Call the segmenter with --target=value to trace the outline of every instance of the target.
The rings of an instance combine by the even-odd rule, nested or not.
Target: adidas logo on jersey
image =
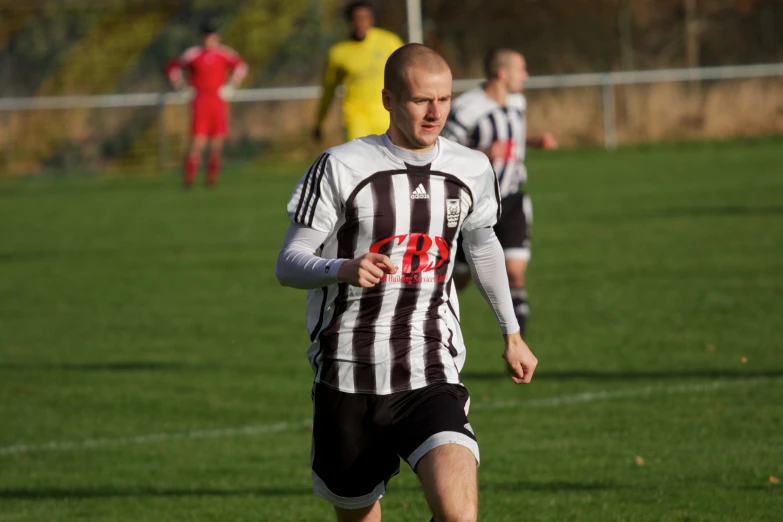
[[[423,184],[419,184],[417,188],[411,193],[411,199],[429,199],[430,197],[423,186]]]

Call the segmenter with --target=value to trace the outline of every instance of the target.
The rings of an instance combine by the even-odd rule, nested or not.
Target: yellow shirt
[[[363,41],[346,40],[333,45],[329,50],[327,66],[323,78],[323,94],[317,116],[317,125],[321,125],[334,95],[335,87],[342,83],[345,89],[345,96],[343,100],[343,122],[348,140],[370,134],[381,134],[387,130],[389,122],[388,112],[383,107],[381,95],[385,62],[394,51],[404,44],[395,33],[372,27]]]

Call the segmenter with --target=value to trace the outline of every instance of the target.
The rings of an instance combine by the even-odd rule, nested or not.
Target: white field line
[[[287,422],[223,429],[197,430],[185,432],[148,434],[128,437],[87,439],[79,441],[56,441],[40,444],[21,444],[12,446],[0,447],[0,456],[37,452],[57,452],[87,450],[98,448],[126,446],[176,440],[214,439],[267,434],[291,431],[309,426],[311,422],[309,419],[298,423]],[[472,401],[471,411],[556,407],[574,404],[659,395],[704,393],[724,388],[742,386],[752,386],[773,382],[783,382],[783,379],[758,379],[738,381],[714,381],[702,384],[685,384],[662,387],[631,388],[615,390],[604,390],[545,398],[498,401],[484,403]]]
[[[573,404],[658,395],[682,394],[687,393],[702,393],[723,388],[740,385],[751,386],[762,384],[760,379],[741,381],[716,381],[700,384],[686,384],[663,387],[655,386],[615,390],[603,390],[564,396],[545,398],[521,400],[517,399],[484,403],[471,403],[471,409],[488,410],[496,410],[509,409],[517,407],[531,408],[542,407],[555,407]]]
[[[213,439],[274,433],[292,430],[298,425],[291,423],[278,423],[265,425],[249,426],[235,428],[204,430],[198,430],[176,433],[165,433],[151,434],[128,437],[88,439],[80,441],[54,441],[42,444],[24,444],[0,448],[0,455],[8,455],[32,452],[63,451],[72,451],[97,448],[135,445],[165,441],[189,439]]]

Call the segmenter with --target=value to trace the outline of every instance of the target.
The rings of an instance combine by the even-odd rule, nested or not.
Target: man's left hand
[[[521,337],[518,331],[517,333],[505,335],[505,348],[503,356],[509,368],[511,378],[515,384],[527,384],[531,382],[533,375],[538,363],[538,361]]]

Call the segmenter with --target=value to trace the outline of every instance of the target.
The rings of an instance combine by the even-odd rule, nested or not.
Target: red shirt
[[[217,96],[220,88],[225,82],[229,71],[235,70],[239,80],[247,74],[247,65],[235,51],[225,46],[220,46],[211,49],[195,46],[188,49],[178,58],[170,62],[165,70],[172,82],[182,69],[188,69],[190,84],[196,91],[196,96]]]

